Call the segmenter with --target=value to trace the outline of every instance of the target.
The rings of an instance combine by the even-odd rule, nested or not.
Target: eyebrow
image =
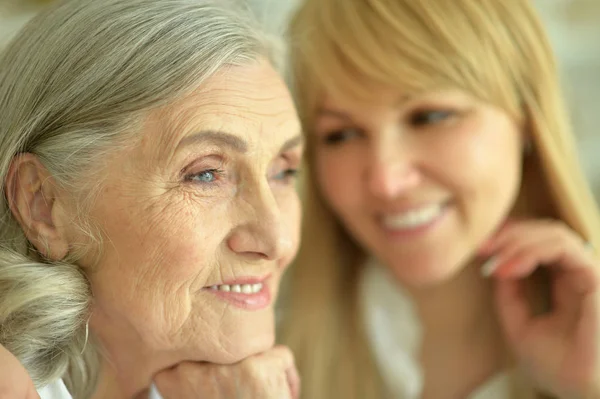
[[[185,137],[180,142],[177,147],[177,149],[193,144],[212,143],[229,147],[238,152],[243,153],[248,152],[248,143],[244,140],[237,136],[228,132],[212,130],[204,130]]]
[[[204,130],[186,137],[181,140],[178,146],[178,149],[185,146],[193,144],[212,143],[228,147],[240,153],[246,153],[248,150],[248,143],[241,138],[231,133],[213,130]],[[302,134],[300,133],[283,143],[280,152],[285,152],[304,143],[304,138]]]
[[[348,121],[352,121],[351,116],[347,113],[343,111],[329,108],[325,107],[320,107],[317,109],[317,113],[319,116],[334,117],[339,119],[343,119]],[[411,94],[413,95],[407,94],[398,98],[398,100],[393,104],[396,106],[401,106],[409,102],[414,99],[417,95]]]
[[[318,115],[321,116],[334,117],[339,119],[350,120],[352,119],[345,113],[344,112],[326,108],[319,108],[317,111]]]
[[[280,153],[288,151],[291,149],[304,144],[304,137],[302,133],[301,133],[287,140],[282,146],[280,150]]]

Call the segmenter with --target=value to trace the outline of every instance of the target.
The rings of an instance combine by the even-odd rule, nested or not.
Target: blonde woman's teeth
[[[383,225],[389,229],[404,229],[417,228],[429,224],[442,214],[443,206],[440,204],[430,205],[409,211],[400,213],[383,215]]]
[[[215,285],[210,287],[211,290],[216,290],[226,292],[240,293],[247,294],[255,294],[261,291],[263,287],[263,283],[258,283],[254,284],[237,284],[231,285],[227,284],[219,285]]]

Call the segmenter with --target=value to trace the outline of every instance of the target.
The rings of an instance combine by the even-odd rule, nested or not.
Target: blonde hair
[[[0,179],[5,183],[12,159],[19,153],[32,153],[40,159],[55,181],[81,210],[73,218],[77,226],[99,241],[98,232],[85,215],[102,181],[102,162],[106,153],[124,145],[135,145],[144,118],[150,110],[166,105],[190,92],[222,67],[252,63],[263,57],[277,64],[274,43],[261,30],[237,2],[220,0],[72,0],[56,4],[33,19],[0,55]],[[62,376],[75,398],[87,398],[94,392],[98,371],[98,348],[89,344],[83,352],[87,339],[86,328],[92,299],[85,272],[77,266],[77,254],[73,253],[61,262],[51,262],[36,254],[10,210],[3,183],[0,204],[0,343],[20,359],[38,387]]]
[[[310,399],[343,398],[379,398],[385,396],[385,390],[369,349],[357,303],[357,281],[366,254],[355,244],[335,218],[319,192],[312,167],[313,158],[312,131],[315,108],[325,92],[363,99],[370,99],[365,82],[416,92],[439,88],[459,88],[503,109],[526,127],[533,143],[533,153],[524,160],[523,182],[518,202],[535,211],[535,216],[560,218],[596,248],[600,248],[600,220],[595,203],[579,166],[572,132],[559,86],[555,61],[541,24],[528,0],[503,1],[493,0],[306,0],[293,17],[289,31],[290,77],[307,138],[307,180],[305,184],[305,215],[301,249],[294,265],[288,275],[288,300],[283,304],[287,312],[281,334],[282,342],[293,349],[303,381],[303,396]]]

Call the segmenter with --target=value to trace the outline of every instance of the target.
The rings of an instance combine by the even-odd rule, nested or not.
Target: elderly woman
[[[296,380],[292,357],[286,348],[274,347],[274,302],[282,273],[297,251],[299,223],[299,206],[294,182],[303,151],[299,124],[287,89],[272,66],[273,52],[266,37],[224,0],[74,0],[58,4],[31,21],[0,57],[0,176],[2,180],[0,243],[0,342],[10,353],[3,351],[1,365],[22,379],[22,384],[10,379],[12,388],[37,396],[17,364],[22,364],[42,397],[107,398],[147,397],[154,381],[163,397],[234,397],[243,378],[243,397],[282,398],[293,396]],[[213,387],[214,375],[228,375],[232,385]]]

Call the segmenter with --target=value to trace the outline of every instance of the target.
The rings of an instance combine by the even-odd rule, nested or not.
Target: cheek
[[[220,232],[217,228],[218,223],[205,215],[201,218],[198,211],[192,211],[181,203],[168,206],[139,206],[137,211],[112,211],[107,217],[104,227],[109,245],[104,245],[104,252],[96,278],[91,281],[101,305],[105,305],[106,310],[117,312],[127,318],[148,317],[158,323],[170,318],[175,323],[177,318],[184,318],[189,307],[193,293],[202,288],[217,261]]]
[[[492,217],[496,218],[508,211],[513,204],[519,187],[522,161],[519,133],[514,126],[508,122],[504,123],[500,122],[493,127],[485,130],[480,127],[455,134],[452,139],[447,141],[436,147],[436,154],[437,169],[462,205],[465,213],[473,214],[477,212],[476,218],[486,220]]]
[[[290,247],[289,254],[287,254],[281,262],[286,266],[295,256],[299,247],[301,223],[301,209],[300,202],[297,191],[291,187],[284,192],[278,194],[277,198],[286,232],[290,239]]]
[[[315,167],[318,186],[326,201],[337,214],[344,214],[348,212],[359,204],[362,196],[360,191],[363,186],[361,181],[363,175],[361,161],[364,157],[359,154],[354,153],[348,149],[342,148],[330,151],[317,151]]]

